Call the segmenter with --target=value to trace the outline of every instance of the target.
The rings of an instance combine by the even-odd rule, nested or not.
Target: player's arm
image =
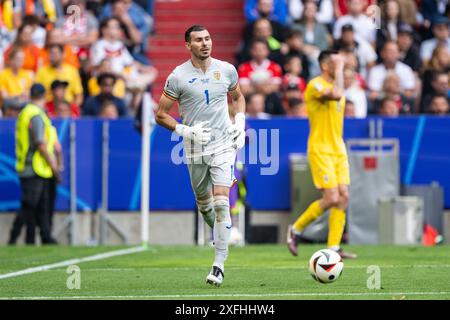
[[[231,112],[234,116],[235,124],[230,128],[229,132],[232,136],[233,144],[236,149],[240,149],[244,146],[245,142],[245,110],[246,108],[245,103],[245,99],[241,91],[238,83],[228,91],[231,97]]]
[[[339,101],[344,94],[344,59],[339,55],[333,56],[333,59],[335,64],[334,77],[335,80],[332,88],[323,89],[320,95],[321,100],[325,101],[328,100]]]
[[[231,97],[232,115],[235,116],[239,113],[241,113],[245,114],[245,110],[246,108],[245,103],[245,99],[240,89],[239,83],[237,83],[235,87],[230,90],[229,93]]]
[[[158,109],[155,115],[155,119],[158,124],[172,131],[174,131],[177,125],[179,124],[169,113],[174,104],[176,100],[168,97],[163,93],[161,96],[158,107]]]
[[[173,105],[176,99],[168,96],[164,91],[160,99],[157,112],[156,111],[155,119],[158,124],[170,130],[175,132],[184,138],[187,138],[201,144],[205,144],[209,142],[211,138],[211,129],[206,127],[206,122],[201,122],[191,127],[186,125],[181,124],[169,114],[169,112]]]
[[[47,150],[47,142],[44,137],[45,125],[43,120],[40,116],[36,116],[31,119],[30,127],[32,143],[41,154],[42,156],[47,162],[51,169],[53,173],[55,178],[60,182],[60,174],[58,168],[57,161],[53,154],[50,154]]]

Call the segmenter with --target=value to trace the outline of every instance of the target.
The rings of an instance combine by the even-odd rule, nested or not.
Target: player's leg
[[[207,282],[211,284],[218,285],[222,283],[224,276],[224,265],[228,255],[228,244],[232,227],[230,211],[229,196],[229,191],[234,179],[234,163],[236,155],[234,149],[230,149],[215,155],[211,163],[210,172],[213,185],[214,206],[215,216],[214,231],[215,259],[210,273],[207,277]]]
[[[348,204],[348,189],[347,185],[339,185],[338,189],[339,193],[339,200],[336,206],[333,206],[330,211],[329,222],[328,247],[333,250],[337,251],[340,249],[340,245],[345,225],[346,219],[346,211]]]
[[[213,197],[212,192],[209,191],[204,194],[196,195],[196,201],[199,212],[202,214],[204,220],[208,225],[209,227],[214,228],[215,216],[214,206],[213,201]]]
[[[357,257],[356,254],[343,251],[340,246],[346,222],[346,211],[348,207],[349,195],[349,189],[350,179],[348,159],[346,155],[341,155],[336,157],[336,174],[338,182],[339,201],[337,205],[332,207],[330,211],[329,222],[328,248],[335,250],[340,254],[342,258],[348,258],[353,259]]]
[[[208,164],[206,163],[209,159],[203,159],[203,156],[198,158],[193,158],[189,159],[188,167],[190,176],[191,185],[196,199],[196,203],[199,211],[202,215],[205,222],[212,228],[214,227],[215,215],[213,201],[211,178],[210,179]]]
[[[297,247],[298,243],[298,238],[306,227],[324,213],[325,211],[338,203],[339,195],[337,185],[337,180],[331,156],[310,154],[309,153],[308,157],[314,184],[316,188],[320,189],[322,193],[322,198],[313,202],[299,217],[292,226],[289,227],[287,238],[287,243],[289,251],[295,256],[299,255]]]

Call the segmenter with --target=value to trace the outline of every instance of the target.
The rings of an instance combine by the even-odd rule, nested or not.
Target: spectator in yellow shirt
[[[21,102],[25,102],[29,98],[28,94],[32,84],[34,75],[31,71],[23,69],[23,65],[25,56],[23,50],[19,47],[12,47],[8,55],[7,68],[0,72],[0,91],[3,98],[14,98]]]
[[[77,69],[70,65],[63,62],[63,45],[54,44],[48,47],[49,59],[49,63],[38,70],[35,82],[43,84],[46,89],[47,95],[46,99],[51,101],[51,85],[54,80],[59,80],[68,82],[65,98],[69,103],[75,102],[76,105],[80,106],[83,101],[83,90],[79,73]]]

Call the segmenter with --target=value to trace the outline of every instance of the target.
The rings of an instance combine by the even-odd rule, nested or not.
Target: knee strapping
[[[231,221],[231,219],[229,209],[229,201],[228,197],[224,196],[215,196],[214,199],[214,208],[216,215],[216,222],[221,223],[219,222],[224,222]]]
[[[206,214],[212,211],[213,209],[213,197],[211,196],[208,197],[200,200],[198,199],[196,200],[199,211],[203,214]]]

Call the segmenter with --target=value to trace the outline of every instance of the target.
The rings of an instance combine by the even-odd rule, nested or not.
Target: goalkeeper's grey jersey
[[[190,59],[189,60],[175,68],[168,78],[166,82],[163,94],[170,99],[178,101],[180,114],[185,125],[192,126],[203,121],[209,121],[209,126],[212,130],[212,136],[211,140],[207,145],[201,146],[197,144],[195,145],[188,139],[184,139],[184,145],[186,157],[191,157],[211,154],[225,149],[232,146],[227,130],[231,125],[228,109],[227,95],[228,91],[232,90],[238,85],[238,75],[234,66],[227,62],[212,58],[211,64],[205,73],[199,68],[194,67]]]

